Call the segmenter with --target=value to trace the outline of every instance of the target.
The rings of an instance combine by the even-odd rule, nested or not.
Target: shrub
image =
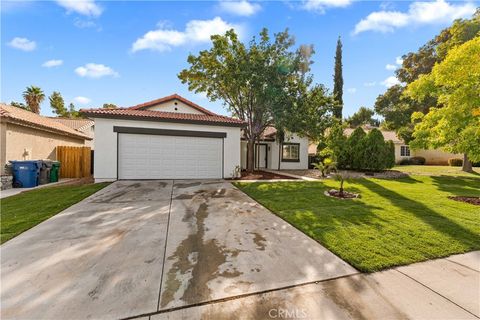
[[[394,141],[388,140],[386,143],[387,145],[385,149],[386,155],[385,154],[386,163],[385,167],[387,168],[391,168],[395,166],[395,146],[393,142]]]
[[[326,142],[327,147],[323,149],[320,153],[321,156],[325,158],[328,157],[332,157],[337,164],[337,168],[347,168],[349,165],[349,158],[347,152],[347,138],[344,134],[344,128],[341,124],[336,124],[330,128],[330,131],[327,137]]]
[[[361,127],[357,127],[350,136],[347,141],[347,152],[349,161],[348,162],[349,167],[356,170],[360,170],[366,167],[365,155],[366,149],[366,133]]]
[[[389,146],[385,143],[384,138],[381,132],[377,129],[372,129],[366,136],[364,139],[364,156],[362,169],[377,171],[381,170],[385,168],[389,160],[387,157]]]
[[[406,158],[402,159],[399,163],[401,165],[410,165],[411,163],[410,164],[410,159]]]
[[[458,167],[463,165],[463,159],[457,158],[451,158],[447,160],[449,161],[448,162],[449,166],[456,166]]]
[[[427,160],[423,157],[417,156],[418,157],[414,157],[410,158],[410,164],[415,165],[425,165],[426,161]]]
[[[340,125],[336,125],[331,128],[326,140],[327,147],[320,152],[320,155],[326,158],[331,157],[336,164],[336,167],[342,169],[367,170],[378,171],[395,166],[395,147],[392,141],[385,141],[381,132],[377,129],[372,129],[367,136],[364,130],[360,127],[354,130],[348,138],[343,133],[344,128]]]
[[[314,168],[320,171],[321,172],[321,176],[324,177],[332,171],[335,171],[336,169],[336,164],[331,158],[327,158],[322,161],[317,163],[313,163]]]

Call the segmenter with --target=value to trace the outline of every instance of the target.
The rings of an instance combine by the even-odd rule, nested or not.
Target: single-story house
[[[246,143],[241,140],[242,130],[246,123],[238,119],[216,114],[176,94],[130,107],[114,109],[92,109],[80,110],[83,114],[95,121],[95,150],[94,177],[96,181],[108,181],[120,179],[179,179],[224,178],[233,177],[246,163]],[[302,166],[307,169],[308,155],[308,142],[293,135],[282,147],[282,168],[296,168]],[[278,147],[273,136],[267,134],[256,146],[257,154],[257,168],[276,168],[278,159]]]
[[[380,130],[384,137],[386,141],[390,140],[394,143],[395,149],[395,160],[398,165],[402,160],[407,159],[414,157],[424,157],[427,165],[447,165],[450,158],[463,158],[463,155],[449,153],[438,149],[432,150],[410,150],[410,148],[394,131]],[[343,132],[348,136],[353,133],[354,129],[348,128]],[[367,132],[374,127],[364,127],[364,130]]]
[[[85,146],[90,147],[94,151],[94,121],[89,119],[79,118],[70,118],[54,117],[50,118],[54,120],[63,124],[64,125],[69,127],[75,130],[83,133],[93,140],[85,140]]]
[[[0,158],[1,174],[5,174],[5,165],[8,161],[13,160],[49,159],[56,160],[56,146],[85,146],[85,142],[93,139],[81,132],[80,132],[51,119],[23,109],[4,104],[0,104]]]

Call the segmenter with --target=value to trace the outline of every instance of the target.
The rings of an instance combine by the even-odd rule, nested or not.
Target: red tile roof
[[[79,111],[89,117],[96,118],[109,118],[128,119],[145,120],[171,122],[184,123],[212,124],[213,125],[240,126],[244,126],[244,122],[238,119],[216,114],[204,108],[199,106],[188,100],[176,94],[149,102],[126,108],[108,109],[103,108],[95,109],[83,109]],[[203,114],[184,113],[149,110],[145,110],[145,108],[165,102],[170,101],[176,99],[202,112]]]
[[[83,131],[89,128],[94,125],[94,121],[93,121],[89,119],[80,119],[76,118],[74,119],[70,118],[54,117],[48,117],[51,119],[62,124],[78,131]]]
[[[126,108],[120,108],[116,109],[93,109],[79,110],[88,117],[96,118],[95,117],[127,119],[147,120],[171,122],[188,123],[211,124],[217,124],[239,126],[243,126],[244,122],[238,119],[228,117],[220,115],[195,114],[170,112],[147,110],[138,110]]]
[[[128,108],[131,109],[140,110],[146,108],[159,104],[170,101],[174,100],[178,100],[195,109],[205,114],[210,115],[216,115],[216,114],[200,106],[189,100],[188,100],[177,94],[172,94],[172,95],[140,104],[130,107]]]
[[[51,119],[32,112],[8,105],[0,104],[0,112],[1,120],[14,123],[21,125],[35,128],[46,131],[54,132],[62,135],[71,136],[88,140],[92,140],[92,138],[83,133],[82,133],[63,124],[55,121]]]

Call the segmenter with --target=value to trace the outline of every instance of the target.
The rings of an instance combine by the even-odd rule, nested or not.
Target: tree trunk
[[[278,161],[278,171],[280,171],[281,167],[281,161],[282,147],[282,143],[281,145],[280,141],[278,142],[279,146]]]
[[[250,173],[254,171],[254,152],[255,140],[251,139],[253,140],[248,140],[247,145],[247,172],[251,172]]]
[[[463,171],[471,173],[473,172],[472,164],[468,158],[468,157],[465,153],[464,155],[462,168],[462,172]]]

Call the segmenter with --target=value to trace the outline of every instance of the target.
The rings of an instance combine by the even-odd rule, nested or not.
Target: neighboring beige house
[[[75,130],[85,134],[93,140],[85,140],[85,146],[87,146],[94,150],[94,121],[89,119],[78,118],[76,119],[56,117],[50,117],[51,119],[63,124]]]
[[[47,159],[56,160],[56,146],[85,146],[85,141],[89,141],[93,139],[84,133],[75,130],[49,118],[15,107],[3,104],[0,104],[0,158],[1,174],[4,174],[5,166],[8,161],[13,160]]]

